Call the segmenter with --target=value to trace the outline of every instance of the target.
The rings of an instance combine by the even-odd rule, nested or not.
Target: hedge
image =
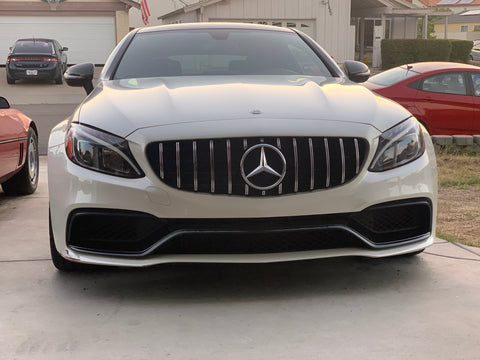
[[[472,48],[473,44],[472,41],[454,40],[450,40],[452,47],[452,49],[450,57],[450,61],[466,63],[469,63],[470,59],[470,55]]]
[[[471,49],[473,45],[472,41],[456,40],[437,40],[415,39],[384,39],[381,44],[382,68],[387,69],[404,64],[425,61],[448,61],[468,63]]]

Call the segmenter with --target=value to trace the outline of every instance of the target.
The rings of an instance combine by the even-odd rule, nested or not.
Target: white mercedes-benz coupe
[[[94,65],[85,63],[73,66],[64,74],[68,85],[84,87],[88,95],[71,116],[53,129],[49,137],[48,164],[50,203],[50,240],[53,263],[59,270],[79,270],[87,264],[140,267],[170,262],[269,262],[344,256],[381,257],[419,253],[433,242],[435,234],[437,179],[434,150],[428,134],[411,114],[398,104],[376,95],[354,82],[364,82],[369,76],[369,68],[359,62],[345,61],[343,71],[322,48],[306,35],[293,29],[246,24],[204,23],[159,26],[133,30],[119,43],[107,61],[97,84],[93,84]]]

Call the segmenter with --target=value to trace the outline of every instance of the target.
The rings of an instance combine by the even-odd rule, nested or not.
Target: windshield
[[[227,75],[247,75],[256,74],[260,75],[293,74],[312,76],[331,76],[330,72],[322,61],[304,41],[295,33],[258,30],[212,29],[198,30],[164,31],[137,34],[132,41],[122,58],[114,75],[114,79],[168,76]]]
[[[44,54],[49,55],[53,53],[53,49],[52,44],[48,42],[38,41],[20,41],[15,44],[13,54]]]
[[[392,69],[391,69],[371,77],[368,81],[375,84],[385,86],[389,86],[397,83],[403,80],[410,78],[414,76],[419,75],[419,73],[407,69],[407,67],[397,67]]]

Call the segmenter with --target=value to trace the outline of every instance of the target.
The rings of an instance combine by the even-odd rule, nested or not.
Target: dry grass
[[[469,154],[460,154],[438,153],[437,157],[439,188],[438,206],[437,227],[437,236],[449,240],[472,246],[480,247],[480,156]]]

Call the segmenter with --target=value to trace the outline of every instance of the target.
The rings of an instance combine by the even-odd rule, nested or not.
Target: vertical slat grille
[[[360,171],[364,163],[368,150],[368,144],[365,139],[357,138],[305,137],[267,137],[265,138],[247,138],[178,140],[152,143],[147,146],[147,155],[151,166],[159,178],[168,185],[182,190],[206,193],[239,195],[246,196],[271,196],[336,187],[352,180]],[[283,164],[279,157],[275,155],[276,150],[282,154],[286,163],[286,171],[281,183],[272,188],[266,189],[250,186],[244,179],[240,165],[244,156],[255,146],[265,145],[275,150],[265,150],[267,163],[277,174],[281,174]],[[245,160],[244,166],[250,166],[250,170],[243,172],[247,174],[260,164],[260,150],[257,155],[252,149],[252,156]],[[280,177],[274,174],[271,178],[272,184]]]

